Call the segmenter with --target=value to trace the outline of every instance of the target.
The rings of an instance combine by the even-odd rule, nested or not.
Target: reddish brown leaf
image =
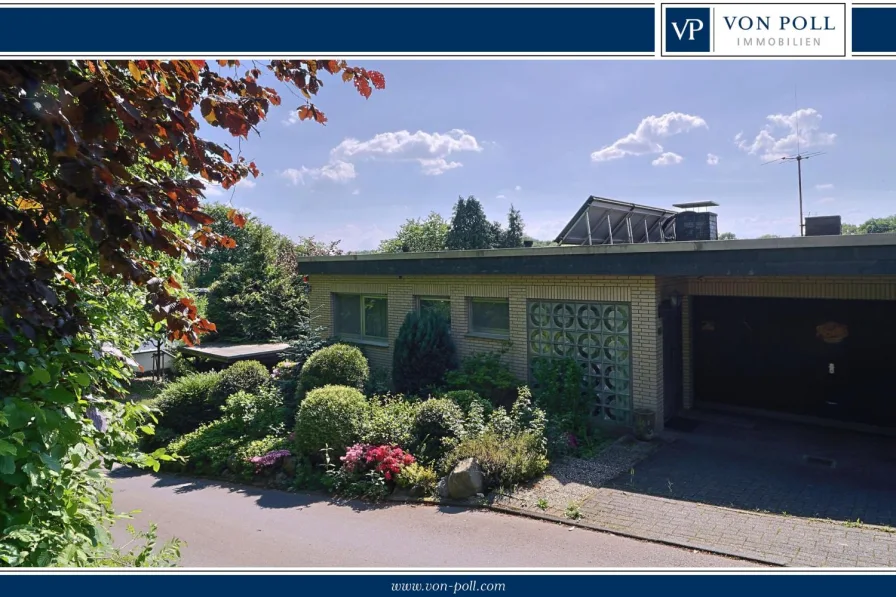
[[[235,209],[231,208],[227,213],[227,216],[230,221],[239,228],[243,228],[246,223],[246,217]]]
[[[169,276],[168,280],[167,281],[169,286],[176,289],[181,289],[182,287],[173,276]]]
[[[226,150],[224,150],[222,154],[222,157],[226,163],[232,163],[232,157],[230,153]]]

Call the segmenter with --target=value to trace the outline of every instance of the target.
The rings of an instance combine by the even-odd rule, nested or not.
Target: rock
[[[459,462],[447,477],[447,487],[449,496],[454,499],[466,499],[484,491],[484,476],[481,468],[474,458],[469,458]]]
[[[443,477],[438,483],[437,488],[437,495],[442,498],[446,498],[450,496],[449,495],[447,480],[447,477]]]
[[[295,475],[296,469],[296,461],[294,457],[290,456],[283,459],[282,464],[282,468],[285,473],[290,476]]]
[[[407,493],[409,497],[416,498],[420,498],[425,497],[426,491],[424,487],[419,485],[414,485],[408,489]]]

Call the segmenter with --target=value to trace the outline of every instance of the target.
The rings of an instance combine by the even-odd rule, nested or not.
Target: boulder
[[[449,496],[447,481],[447,477],[443,477],[437,484],[437,495],[441,498],[448,498]]]
[[[454,499],[465,499],[476,495],[483,492],[484,486],[484,476],[481,468],[474,458],[468,458],[458,463],[447,477],[447,488],[449,496]]]
[[[283,471],[290,476],[294,476],[296,471],[296,460],[294,456],[290,456],[283,459],[282,464]]]

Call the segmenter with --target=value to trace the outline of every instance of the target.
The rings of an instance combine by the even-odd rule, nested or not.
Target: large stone
[[[476,495],[483,492],[484,484],[484,476],[481,468],[474,458],[469,458],[459,462],[447,477],[447,488],[450,497],[454,499],[465,499]]]
[[[441,498],[448,498],[449,496],[447,481],[447,477],[443,477],[437,484],[437,495]]]

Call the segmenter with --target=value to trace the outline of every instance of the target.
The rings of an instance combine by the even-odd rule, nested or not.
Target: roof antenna
[[[805,236],[805,226],[803,214],[802,173],[801,175],[801,162],[810,158],[825,154],[825,152],[812,152],[804,154],[801,151],[801,129],[800,131],[796,86],[794,91],[795,105],[796,128],[797,136],[797,150],[796,155],[790,156],[784,156],[765,163],[764,165],[775,163],[782,164],[792,162],[797,162],[798,182],[799,204],[800,215],[799,217],[800,237]]]

